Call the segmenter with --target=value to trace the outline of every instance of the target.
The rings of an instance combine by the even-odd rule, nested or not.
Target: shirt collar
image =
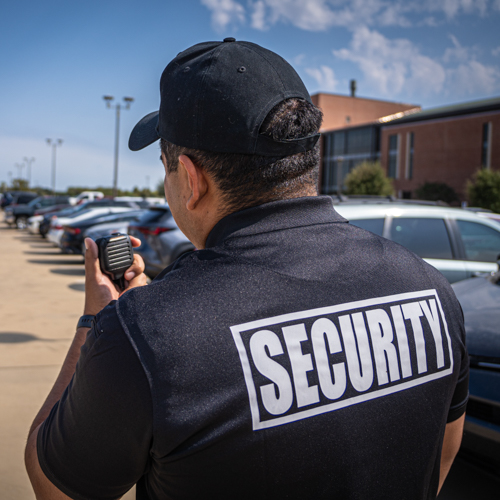
[[[348,222],[334,210],[332,199],[328,196],[314,196],[275,201],[233,213],[220,220],[209,233],[206,243],[205,248],[214,247],[220,245],[228,238],[257,234],[290,228],[318,224]]]

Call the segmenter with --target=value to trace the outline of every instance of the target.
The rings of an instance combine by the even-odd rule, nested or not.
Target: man
[[[459,447],[467,398],[468,366],[461,309],[446,280],[435,270],[404,248],[350,225],[335,213],[330,198],[316,196],[319,153],[317,141],[321,118],[298,75],[282,58],[260,46],[231,39],[198,44],[179,54],[162,73],[160,110],[141,119],[131,134],[129,146],[136,151],[160,139],[166,197],[177,224],[199,250],[181,257],[148,286],[143,286],[139,259],[127,275],[132,289],[120,296],[99,272],[95,245],[87,239],[85,315],[96,315],[90,332],[80,328],[60,379],[34,423],[27,446],[26,464],[38,498],[118,499],[136,482],[138,499],[259,498],[434,499]],[[83,343],[75,374],[69,379]]]

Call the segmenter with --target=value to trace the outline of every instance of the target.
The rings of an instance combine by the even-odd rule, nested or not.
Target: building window
[[[407,132],[406,155],[406,170],[405,175],[407,179],[413,179],[414,144],[414,132]]]
[[[482,147],[481,164],[482,168],[487,168],[488,170],[491,166],[491,155],[492,123],[488,122],[483,124],[482,137]]]
[[[388,164],[388,177],[396,179],[398,176],[398,164],[399,142],[399,135],[390,135],[389,138]]]
[[[337,193],[343,189],[345,177],[351,170],[364,161],[374,161],[379,160],[380,155],[379,150],[379,127],[371,125],[370,126],[360,127],[325,133],[323,135],[323,168],[321,190],[322,194],[330,194]]]

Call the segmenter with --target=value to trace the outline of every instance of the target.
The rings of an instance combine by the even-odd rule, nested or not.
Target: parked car
[[[51,220],[49,232],[47,234],[47,239],[57,246],[61,247],[61,240],[64,230],[64,226],[70,224],[79,222],[96,217],[135,210],[138,208],[133,202],[119,202],[118,206],[94,206],[80,210],[78,210],[63,218],[60,214]]]
[[[72,204],[60,204],[38,209],[35,212],[32,216],[28,218],[27,225],[28,231],[32,234],[40,234],[39,228],[40,224],[43,220],[45,215],[54,214],[66,208],[72,207]]]
[[[465,430],[461,449],[463,454],[486,470],[500,476],[500,283],[500,271],[482,277],[472,278],[452,285],[464,311],[467,347],[470,359],[470,378],[469,387],[470,397],[466,413]]]
[[[99,224],[92,226],[83,233],[83,240],[88,237],[94,240],[110,235],[114,233],[118,233],[127,234],[129,225],[130,225],[131,221],[125,221],[121,220],[121,221],[110,222]],[[84,255],[86,250],[85,248],[84,241],[82,241],[81,254]]]
[[[99,191],[82,191],[78,196],[74,197],[71,198],[71,204],[76,205],[85,203],[89,201],[92,201],[104,198],[104,193],[103,193]]]
[[[38,196],[38,194],[32,192],[14,191],[5,192],[0,203],[2,208],[14,204],[26,204]]]
[[[43,215],[42,213],[43,219],[39,223],[38,231],[43,238],[45,238],[50,229],[50,225],[53,219],[59,216],[63,217],[68,216],[75,212],[76,207],[69,205],[71,206],[60,209],[56,209],[53,211],[49,211]],[[30,225],[30,222],[27,223]]]
[[[372,201],[366,202],[350,202],[345,203],[341,202],[334,206],[336,210],[353,224],[399,243],[414,252],[439,270],[451,283],[469,278],[480,273],[496,272],[496,262],[500,249],[500,224],[490,219],[482,217],[472,212],[443,206],[423,205],[416,203],[388,202],[376,203]]]
[[[111,223],[116,225],[117,222],[125,221],[127,222],[138,221],[143,214],[145,210],[135,210],[131,209],[130,211],[104,215],[100,214],[94,217],[88,218],[70,223],[63,226],[63,231],[59,245],[63,253],[67,253],[78,254],[82,253],[82,247],[84,243],[85,232],[89,229],[96,225],[104,223]]]
[[[28,222],[28,218],[34,215],[36,210],[62,204],[69,204],[69,197],[65,196],[40,196],[33,199],[28,204],[12,204],[6,207],[4,211],[5,213],[5,221],[10,225],[15,225],[19,229],[26,229]]]
[[[149,208],[137,223],[129,225],[128,231],[130,235],[135,237],[141,240],[141,246],[134,248],[134,252],[142,256],[145,263],[145,272],[149,277],[153,278],[174,261],[183,254],[195,250],[194,246],[178,228],[167,205],[159,205]]]

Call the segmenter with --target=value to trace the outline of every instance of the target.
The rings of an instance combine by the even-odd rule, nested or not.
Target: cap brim
[[[147,115],[136,124],[130,135],[128,145],[130,150],[137,151],[142,149],[150,145],[159,139],[157,131],[158,119],[159,111],[155,111]]]

